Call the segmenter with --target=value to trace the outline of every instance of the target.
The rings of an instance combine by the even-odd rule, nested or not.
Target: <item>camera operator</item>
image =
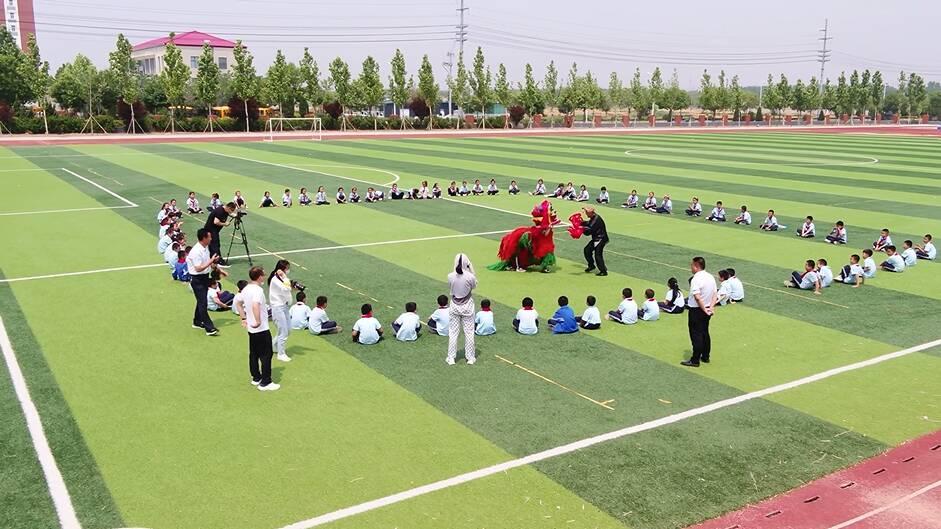
[[[221,249],[220,245],[222,228],[229,226],[231,222],[230,219],[236,211],[236,206],[232,201],[222,206],[216,208],[209,214],[204,228],[210,231],[212,235],[209,251],[209,255],[221,256]]]
[[[196,301],[196,305],[192,324],[194,328],[204,329],[207,336],[217,336],[218,331],[209,316],[207,295],[210,282],[210,273],[215,269],[219,259],[218,253],[211,254],[209,248],[212,244],[213,236],[211,231],[206,228],[201,228],[197,233],[198,242],[192,248],[186,257],[186,264],[190,278],[190,282]]]
[[[288,363],[291,359],[286,353],[286,344],[290,331],[290,307],[293,303],[292,294],[294,289],[301,290],[305,289],[304,285],[291,280],[288,276],[290,265],[289,261],[281,259],[276,264],[268,279],[269,291],[269,299],[272,317],[278,328],[277,336],[273,340],[273,345],[277,353],[278,360]]]

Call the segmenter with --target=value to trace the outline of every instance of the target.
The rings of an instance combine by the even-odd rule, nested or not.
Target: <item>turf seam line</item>
[[[80,208],[57,209],[53,210],[22,211],[18,212],[8,212],[0,213],[0,216],[15,216],[41,214],[49,214],[75,212],[97,211],[138,207],[137,205],[123,205],[121,206],[104,206]]]
[[[842,529],[897,507],[936,488],[941,487],[941,480],[937,481],[907,495],[894,501],[844,522],[832,526],[827,529]]]
[[[38,411],[30,395],[28,386],[17,359],[2,319],[0,317],[0,346],[18,399],[25,417],[29,433],[46,481],[62,529],[80,529],[81,527],[67,487],[48,442]]]
[[[788,382],[722,400],[650,421],[590,437],[455,476],[324,514],[285,526],[280,529],[309,529],[452,487],[578,451],[599,444],[680,422],[684,420],[822,380],[936,347],[941,345],[941,338],[923,344],[821,372]]]
[[[609,405],[615,400],[611,399],[604,401],[598,401],[549,378],[513,361],[498,355],[494,355],[498,360],[518,369],[556,386],[579,397],[609,410],[614,410],[614,408]]]
[[[114,197],[120,200],[126,204],[131,207],[138,207],[138,205],[133,202],[110,190],[101,185],[66,168],[60,168],[64,171],[104,191]]]
[[[298,171],[322,175],[370,185],[378,187],[386,187],[386,184],[379,183],[320,171],[284,164],[249,158],[240,156],[221,153],[213,151],[204,151],[213,155],[223,157],[278,167]]]

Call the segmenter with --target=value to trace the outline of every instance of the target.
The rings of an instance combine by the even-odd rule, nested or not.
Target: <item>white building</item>
[[[202,44],[207,43],[212,47],[214,59],[223,73],[228,72],[234,61],[233,51],[235,46],[234,42],[197,31],[192,31],[174,35],[173,43],[180,49],[184,63],[190,65],[192,77],[196,75],[199,58],[202,53]],[[163,71],[166,45],[170,40],[169,36],[138,43],[133,47],[132,58],[137,61],[141,72],[146,75],[158,75]]]

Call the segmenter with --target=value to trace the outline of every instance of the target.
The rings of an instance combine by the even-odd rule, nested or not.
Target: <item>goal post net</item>
[[[272,142],[278,137],[298,139],[307,139],[317,141],[322,141],[322,119],[313,117],[292,118],[272,117],[266,122],[263,140],[267,142]]]

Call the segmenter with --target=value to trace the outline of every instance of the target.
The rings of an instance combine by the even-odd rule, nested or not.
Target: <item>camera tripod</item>
[[[249,249],[248,238],[240,215],[235,217],[235,221],[229,246],[225,257],[225,261],[228,262],[237,235],[240,236],[242,246],[244,247],[249,266],[253,266],[251,254]]]

